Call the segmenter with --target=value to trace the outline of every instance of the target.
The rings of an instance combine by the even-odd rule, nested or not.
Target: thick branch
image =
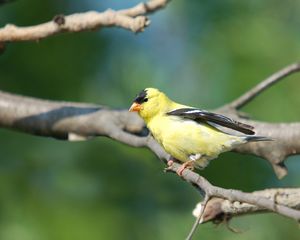
[[[41,100],[33,98],[19,96],[6,93],[0,91],[0,126],[2,127],[14,129],[36,135],[52,137],[67,140],[73,140],[69,138],[76,135],[81,136],[86,138],[100,135],[105,136],[109,136],[113,138],[119,138],[123,143],[127,141],[134,145],[141,141],[141,138],[125,132],[129,131],[133,133],[140,131],[143,125],[143,121],[133,114],[128,114],[128,110],[111,110],[104,107],[91,104],[86,104],[66,102],[60,102]],[[129,139],[125,138],[129,135]]]
[[[119,27],[130,30],[134,32],[139,32],[144,30],[144,28],[148,26],[150,22],[145,16],[138,16],[152,12],[153,12],[164,7],[168,1],[166,0],[152,0],[147,3],[138,5],[132,8],[118,11],[108,10],[104,12],[88,11],[90,12],[73,14],[66,16],[60,15],[56,16],[53,20],[39,25],[26,27],[19,27],[8,23],[4,28],[0,28],[0,42],[27,41],[38,40],[57,34],[64,32],[77,32],[89,30],[92,30],[103,27]]]
[[[78,136],[90,137],[100,135],[107,136],[133,146],[140,146],[145,145],[145,139],[134,134],[141,132],[144,126],[143,121],[135,114],[130,113],[125,110],[113,110],[94,105],[62,102],[46,101],[0,92],[0,126],[26,132],[33,134],[71,140],[76,140]],[[267,136],[276,140],[269,142],[250,143],[236,149],[235,151],[259,156],[267,160],[272,164],[277,176],[282,177],[288,172],[283,163],[287,156],[300,153],[300,123],[269,123],[253,121],[246,119],[241,119],[237,112],[230,109],[219,109],[220,112],[242,122],[248,123],[254,126],[258,135]],[[153,150],[157,150],[157,144],[153,144]]]

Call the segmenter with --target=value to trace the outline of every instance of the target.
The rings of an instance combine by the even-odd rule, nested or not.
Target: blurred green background
[[[215,1],[203,0],[199,1],[173,1],[163,10],[151,15],[151,25],[142,33],[136,35],[128,31],[114,28],[91,32],[58,35],[39,42],[11,43],[0,57],[0,88],[5,91],[47,99],[73,101],[92,102],[119,108],[128,108],[135,94],[142,89],[149,86],[158,87],[179,102],[208,109],[212,109],[232,100],[269,75],[283,67],[300,59],[300,1],[258,0],[245,1],[231,0]],[[105,138],[99,138],[84,142],[71,143],[52,139],[32,136],[0,128],[0,239],[8,240],[129,239],[184,239],[193,224],[192,210],[200,197],[193,188],[172,174],[163,174],[163,165],[147,149],[135,149]],[[246,191],[283,186],[299,186],[300,157],[291,157],[287,162],[290,174],[279,182],[268,163],[257,158],[227,152],[201,173],[213,183],[223,187],[240,189]],[[95,10],[102,11],[108,8],[119,9],[132,6],[140,1],[55,0],[51,1],[17,0],[0,8],[0,24],[2,28],[7,22],[25,26],[41,23],[52,19],[54,15]],[[300,231],[296,223],[283,217],[271,214],[235,218],[230,224],[244,232],[237,235],[226,229],[224,225],[216,227],[211,223],[200,226],[194,239],[299,239]],[[243,109],[256,119],[272,122],[299,121],[300,117],[299,75],[295,75],[276,85]]]

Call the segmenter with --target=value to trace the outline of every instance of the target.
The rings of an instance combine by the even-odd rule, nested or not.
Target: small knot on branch
[[[63,14],[59,14],[59,15],[54,16],[53,20],[56,24],[60,26],[65,24],[65,20],[66,22],[65,17]]]

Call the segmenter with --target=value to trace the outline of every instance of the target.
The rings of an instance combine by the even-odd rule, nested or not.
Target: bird
[[[129,111],[132,112],[137,112],[144,121],[147,127],[154,138],[171,157],[167,165],[173,164],[174,160],[183,163],[177,173],[180,177],[184,169],[187,168],[193,170],[194,168],[203,169],[208,165],[210,161],[218,157],[221,153],[229,151],[239,146],[249,142],[264,141],[270,141],[270,138],[261,136],[254,135],[254,127],[244,123],[239,122],[223,115],[177,103],[170,99],[166,94],[155,88],[146,88],[139,93],[134,99]],[[226,131],[223,129],[231,129],[231,132]]]

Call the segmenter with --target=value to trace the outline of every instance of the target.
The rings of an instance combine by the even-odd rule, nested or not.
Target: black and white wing
[[[189,119],[191,119],[197,122],[205,122],[209,124],[210,122],[225,127],[244,133],[244,134],[253,135],[256,133],[253,131],[254,127],[234,120],[230,118],[223,115],[210,112],[207,111],[194,108],[180,108],[167,113],[167,115],[177,116]]]

